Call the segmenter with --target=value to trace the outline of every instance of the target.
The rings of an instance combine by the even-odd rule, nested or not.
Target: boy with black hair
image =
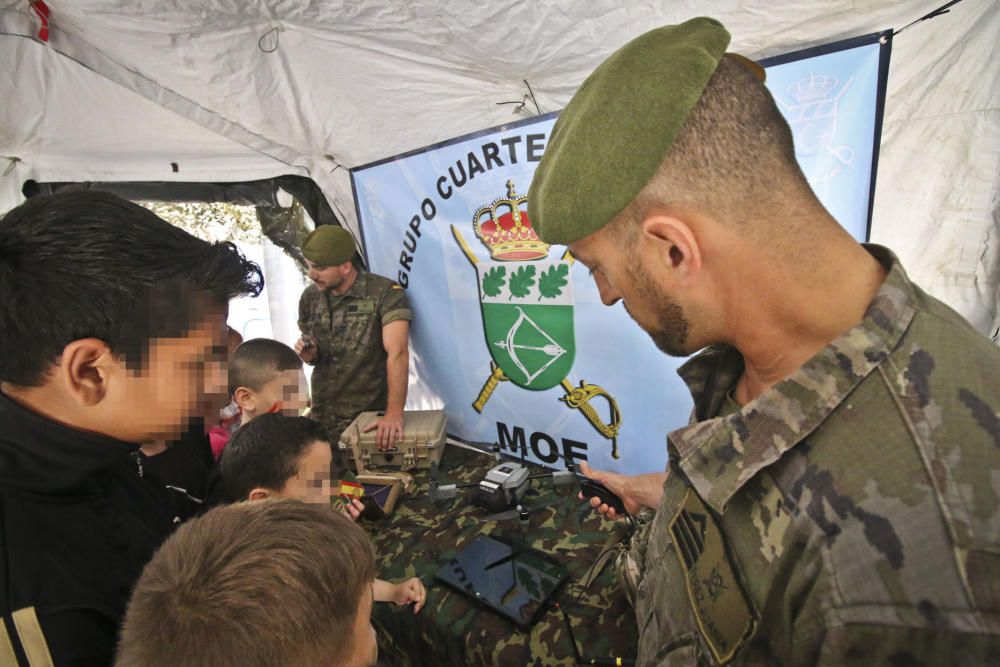
[[[128,596],[145,563],[173,527],[161,486],[139,476],[132,454],[143,444],[177,439],[194,417],[216,407],[225,394],[226,316],[231,297],[261,292],[261,271],[230,243],[208,244],[165,222],[146,209],[106,192],[69,192],[31,199],[0,218],[0,573],[0,658],[16,664],[109,665]]]
[[[290,417],[273,413],[260,416],[238,430],[233,436],[220,461],[220,469],[224,485],[232,501],[289,498],[328,508],[336,492],[334,484],[340,476],[331,474],[332,454],[326,430],[318,423],[305,417]],[[397,585],[377,578],[374,582],[374,601],[395,602],[398,606],[413,602],[415,614],[423,607],[427,592],[420,580],[414,577]]]
[[[155,555],[140,577],[126,615],[116,663],[119,667],[372,667],[378,657],[375,633],[370,621],[375,563],[371,543],[362,529],[334,512],[285,498],[219,507],[179,528]]]

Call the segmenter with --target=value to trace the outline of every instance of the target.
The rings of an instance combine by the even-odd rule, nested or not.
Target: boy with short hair
[[[305,417],[290,417],[275,413],[263,415],[237,430],[220,460],[220,471],[224,485],[232,501],[289,498],[328,508],[336,492],[334,485],[340,477],[332,471],[332,453],[326,430],[319,423]],[[420,580],[415,577],[396,585],[376,578],[374,582],[375,601],[394,602],[399,606],[414,602],[414,613],[419,612],[424,604],[426,592]]]
[[[308,392],[302,362],[292,348],[278,341],[265,338],[257,338],[244,342],[235,349],[230,365],[229,374],[231,395],[241,410],[241,427],[262,414],[277,412],[296,417],[308,404]]]
[[[233,432],[259,415],[275,411],[295,417],[308,405],[308,391],[301,360],[292,348],[278,341],[265,338],[257,338],[242,343],[236,347],[230,358],[229,371],[229,389],[231,402],[226,411],[234,415],[225,425],[221,424],[210,431],[213,455],[218,459]]]
[[[285,498],[218,507],[180,527],[164,544],[142,573],[128,606],[116,663],[118,667],[323,667],[372,667],[378,658],[375,633],[370,621],[375,564],[371,543],[362,529],[334,511]]]

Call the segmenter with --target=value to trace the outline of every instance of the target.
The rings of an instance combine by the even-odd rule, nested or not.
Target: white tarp
[[[39,25],[24,0],[0,0],[0,195],[0,211],[18,203],[24,180],[244,180],[282,173],[309,175],[320,185],[340,216],[354,226],[354,210],[347,168],[511,120],[515,106],[496,103],[524,99],[527,79],[542,113],[562,108],[584,77],[613,50],[647,29],[706,13],[721,19],[735,36],[730,49],[759,58],[903,25],[929,12],[940,3],[903,0],[860,3],[844,0],[775,3],[766,0],[705,2],[538,1],[517,3],[394,1],[325,2],[173,0],[85,0],[53,1],[49,44],[33,42]],[[1000,268],[1000,56],[1000,6],[993,0],[964,0],[944,15],[906,30],[894,40],[871,238],[896,250],[916,281],[960,311],[985,333],[998,327]],[[537,112],[531,100],[518,114]]]

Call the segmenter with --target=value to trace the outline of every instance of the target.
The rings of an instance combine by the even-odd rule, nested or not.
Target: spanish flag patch
[[[350,503],[353,499],[362,497],[364,494],[364,487],[356,478],[352,473],[348,471],[345,477],[340,480],[339,486],[338,495],[344,504]]]

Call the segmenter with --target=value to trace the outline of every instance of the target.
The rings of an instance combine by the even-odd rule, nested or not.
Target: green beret
[[[302,252],[306,259],[315,264],[322,266],[335,266],[340,265],[354,258],[356,248],[353,237],[349,231],[342,227],[328,224],[324,224],[319,226],[307,236],[301,247]]]
[[[538,236],[549,244],[568,244],[596,232],[621,212],[651,179],[671,147],[683,123],[695,105],[725,53],[731,36],[717,20],[702,17],[652,30],[636,38],[607,58],[583,83],[555,123],[544,154],[534,174],[528,197],[528,216]]]

